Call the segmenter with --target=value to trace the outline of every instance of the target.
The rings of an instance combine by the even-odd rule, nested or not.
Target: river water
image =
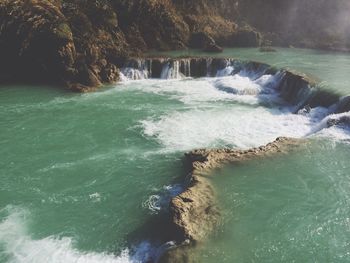
[[[181,192],[184,173],[182,159],[185,152],[198,148],[232,147],[238,149],[245,149],[265,144],[280,136],[311,138],[310,146],[298,153],[257,162],[250,162],[238,167],[229,166],[219,171],[214,171],[213,184],[221,189],[219,197],[223,212],[222,225],[209,240],[198,262],[348,262],[350,250],[349,177],[348,166],[350,132],[346,123],[330,127],[324,124],[331,109],[319,108],[293,115],[295,108],[281,100],[273,88],[277,76],[265,75],[257,77],[242,73],[232,76],[221,74],[213,78],[184,78],[163,80],[145,79],[133,81],[128,80],[95,93],[75,94],[51,87],[5,86],[0,88],[0,262],[142,262],[156,257],[160,246],[154,238],[157,234],[152,220],[167,213],[167,205],[171,197]],[[348,73],[350,69],[350,55],[297,49],[280,49],[275,53],[259,53],[254,49],[231,49],[222,55],[266,62],[278,67],[287,67],[307,73],[324,82],[324,85],[344,95],[350,92]]]

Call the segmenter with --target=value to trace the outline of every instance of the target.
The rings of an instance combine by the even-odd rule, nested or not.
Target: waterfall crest
[[[267,88],[263,92],[273,90],[277,92],[280,98],[284,100],[287,104],[294,106],[296,113],[309,108],[322,107],[329,108],[333,106],[332,111],[336,113],[346,112],[350,110],[350,97],[341,98],[338,94],[320,88],[316,82],[304,75],[284,69],[277,69],[266,64],[257,62],[245,61],[229,58],[209,58],[201,57],[179,58],[171,58],[158,57],[153,58],[133,58],[126,61],[121,69],[121,80],[128,80],[157,79],[172,79],[195,78],[207,77],[218,79],[216,83],[221,90],[238,94],[254,94],[262,91],[253,88],[247,91],[241,91],[239,87],[233,87],[226,85],[224,80],[219,79],[232,76],[238,76],[247,78]],[[266,78],[263,76],[273,76]]]

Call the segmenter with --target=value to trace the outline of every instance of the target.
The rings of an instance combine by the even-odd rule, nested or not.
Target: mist
[[[350,1],[346,0],[296,0],[290,1],[282,0],[268,0],[264,1],[258,0],[243,0],[239,2],[239,7],[242,14],[242,19],[259,29],[265,32],[278,32],[281,36],[283,41],[290,43],[300,43],[317,40],[322,41],[322,45],[335,44],[345,46],[350,46]]]

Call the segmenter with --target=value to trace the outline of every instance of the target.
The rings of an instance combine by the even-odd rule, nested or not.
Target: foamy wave
[[[166,96],[184,103],[190,105],[206,102],[213,103],[211,102],[229,101],[253,105],[259,104],[259,100],[258,96],[254,96],[242,94],[238,94],[230,93],[226,91],[218,89],[215,85],[215,81],[219,79],[211,78],[202,78],[198,79],[168,80],[153,80],[133,81],[126,83],[122,86],[118,86],[118,91],[127,90],[135,90],[158,95]]]
[[[228,66],[224,68],[225,69],[219,70],[217,72],[216,77],[221,77],[228,76],[232,75],[234,71],[234,67],[232,66]]]
[[[0,258],[6,258],[8,263],[83,263],[133,263],[144,262],[157,256],[158,251],[148,242],[143,242],[133,249],[125,249],[117,256],[106,253],[82,252],[74,248],[74,243],[72,239],[68,237],[59,238],[53,236],[34,241],[27,232],[25,220],[29,213],[24,210],[16,208],[7,208],[9,214],[0,224]]]
[[[231,146],[245,149],[262,145],[272,141],[278,136],[302,137],[309,133],[313,124],[312,120],[306,116],[293,114],[287,111],[275,110],[271,110],[261,107],[254,109],[236,106],[232,110],[227,108],[210,110],[192,110],[185,112],[177,112],[164,116],[159,119],[150,119],[142,121],[142,123],[145,135],[154,137],[165,147],[170,151],[183,151],[190,150],[194,148]]]
[[[321,120],[318,124],[314,126],[310,133],[307,135],[311,135],[318,136],[332,138],[332,139],[344,141],[345,140],[349,141],[350,139],[350,112],[341,113],[337,114],[333,114],[326,116],[325,115],[326,111],[324,109],[323,114],[323,118],[320,118]],[[322,111],[321,113],[320,117],[321,115],[322,117]]]
[[[282,75],[278,73],[274,75],[264,75],[260,74],[257,78],[252,78],[252,76],[241,74],[229,75],[234,71],[233,67],[228,67],[219,72],[216,78],[205,78],[193,79],[189,78],[185,79],[157,80],[151,79],[140,82],[132,81],[124,84],[123,89],[133,90],[138,90],[144,92],[157,94],[158,95],[169,96],[186,104],[192,104],[200,102],[231,101],[246,104],[252,104],[256,105],[262,102],[270,101],[275,102],[279,102],[278,95],[275,89],[280,80]]]
[[[219,90],[234,94],[241,95],[257,95],[262,91],[263,87],[252,81],[247,77],[243,77],[239,75],[233,75],[235,76],[226,77],[218,79],[214,81],[214,86]]]
[[[171,199],[179,194],[183,191],[183,187],[181,185],[178,184],[174,185],[164,186],[162,190],[157,194],[150,195],[149,198],[143,203],[143,207],[147,208],[150,212],[156,214],[163,210],[165,212],[168,208],[169,203]]]

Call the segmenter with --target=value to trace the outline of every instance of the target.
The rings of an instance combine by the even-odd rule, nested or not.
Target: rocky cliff
[[[342,14],[349,5],[342,0],[332,1],[332,5],[324,0],[313,3],[304,0],[285,1],[269,0],[265,1],[253,0],[222,0],[218,1],[204,0],[189,1],[181,0],[97,0],[93,1],[81,0],[0,0],[0,83],[17,81],[28,82],[49,82],[66,86],[74,90],[86,91],[99,86],[103,83],[111,83],[117,81],[119,77],[118,69],[123,65],[127,57],[140,55],[145,51],[152,49],[165,50],[190,48],[200,48],[210,51],[220,52],[222,46],[259,46],[262,42],[280,45],[290,45],[330,48],[347,47],[348,39],[344,36],[348,35],[346,24],[336,14]],[[322,18],[317,15],[322,11]],[[300,22],[307,26],[300,27]]]

